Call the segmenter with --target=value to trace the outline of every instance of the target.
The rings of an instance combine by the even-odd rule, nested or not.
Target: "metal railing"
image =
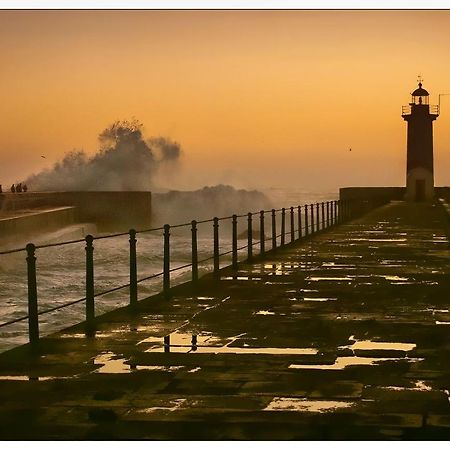
[[[412,111],[412,106],[410,105],[406,105],[402,106],[402,116],[407,116],[411,115]],[[439,105],[426,105],[429,106],[429,113],[433,115],[439,115]]]
[[[163,295],[169,298],[172,286],[171,273],[191,267],[191,282],[195,285],[199,279],[199,265],[212,260],[213,266],[212,272],[215,279],[219,279],[220,265],[220,258],[231,255],[231,264],[225,268],[237,269],[239,262],[239,251],[247,249],[244,261],[250,262],[257,258],[262,258],[270,252],[274,253],[279,249],[362,214],[374,206],[368,202],[335,200],[324,202],[294,207],[266,210],[239,215],[235,215],[174,225],[167,224],[161,227],[136,231],[132,229],[126,232],[96,237],[88,235],[83,239],[40,245],[29,244],[25,247],[0,252],[0,256],[23,252],[26,253],[28,305],[28,314],[0,324],[0,328],[20,322],[28,320],[28,337],[31,345],[39,342],[39,316],[84,302],[85,308],[86,330],[93,330],[95,320],[95,298],[124,289],[129,287],[129,306],[134,309],[138,303],[138,287],[141,282],[160,277],[163,281]],[[39,310],[38,299],[36,262],[39,249],[85,243],[85,297],[43,310]],[[121,236],[129,236],[129,283],[100,292],[95,293],[94,242]],[[152,232],[163,232],[163,270],[138,279],[137,262],[137,236]],[[191,262],[174,268],[170,268],[171,230],[190,227],[191,237]],[[198,224],[212,224],[213,232],[213,255],[200,260],[198,250]],[[231,248],[221,252],[219,237],[221,224],[231,220]],[[246,221],[247,229],[247,244],[238,248],[238,225],[239,219]],[[272,233],[267,237],[264,230],[269,223]],[[259,222],[259,230],[254,228],[254,222]]]

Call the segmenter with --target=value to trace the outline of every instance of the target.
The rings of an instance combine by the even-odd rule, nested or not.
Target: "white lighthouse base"
[[[434,180],[433,173],[426,169],[422,168],[416,168],[409,171],[407,175],[406,191],[405,200],[410,201],[429,201],[433,200],[434,196]]]

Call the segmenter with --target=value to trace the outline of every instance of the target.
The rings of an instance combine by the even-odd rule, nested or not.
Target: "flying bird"
[[[349,151],[352,151],[352,148],[350,148]]]
[[[42,155],[41,154],[41,158],[47,159],[46,158],[46,157]]]

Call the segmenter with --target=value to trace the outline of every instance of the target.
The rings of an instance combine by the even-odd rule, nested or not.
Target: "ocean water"
[[[84,242],[62,246],[38,249],[36,253],[38,296],[39,312],[85,297],[85,249]],[[99,293],[129,283],[129,246],[128,235],[94,241],[94,258],[95,292]],[[27,280],[25,252],[0,256],[0,324],[27,315]],[[163,240],[162,231],[137,234],[137,256],[138,280],[163,271]],[[295,206],[337,199],[337,192],[315,192],[273,188],[264,191],[271,201],[274,208]],[[85,302],[39,316],[40,333],[42,336],[84,320]],[[191,263],[191,240],[190,227],[171,229],[171,269]],[[33,241],[37,245],[82,238],[87,234],[98,235],[94,224],[78,224],[50,233],[46,233]],[[0,352],[28,341],[28,321],[23,321],[0,328]],[[113,293],[100,296],[95,298],[96,314],[100,314],[127,304],[129,300],[129,288],[124,288]],[[198,226],[198,260],[210,258],[213,254],[213,232],[212,223],[205,223]],[[138,298],[143,299],[162,290],[162,276],[138,283]],[[231,220],[220,222],[220,253],[231,251]],[[171,273],[171,283],[175,285],[191,279],[190,266]],[[199,264],[199,275],[212,271],[212,258]],[[247,231],[246,219],[242,218],[238,223],[238,234]],[[231,255],[224,255],[220,260],[221,267],[231,264]],[[270,220],[266,220],[266,236],[270,236]],[[239,258],[244,260],[247,250],[243,249],[239,251]],[[244,238],[238,242],[238,247],[245,246],[248,241]],[[194,212],[192,219],[202,220],[210,217],[195,217]],[[255,221],[254,229],[259,229],[258,221]],[[260,251],[257,245],[254,252]]]

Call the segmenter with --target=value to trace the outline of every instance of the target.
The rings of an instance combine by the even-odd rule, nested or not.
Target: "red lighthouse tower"
[[[406,186],[406,200],[413,201],[423,201],[433,199],[434,193],[433,150],[433,130],[432,123],[439,115],[439,108],[435,105],[429,105],[429,93],[423,87],[420,81],[418,87],[412,94],[412,99],[408,106],[402,106],[402,117],[408,123],[407,134],[407,163]]]

